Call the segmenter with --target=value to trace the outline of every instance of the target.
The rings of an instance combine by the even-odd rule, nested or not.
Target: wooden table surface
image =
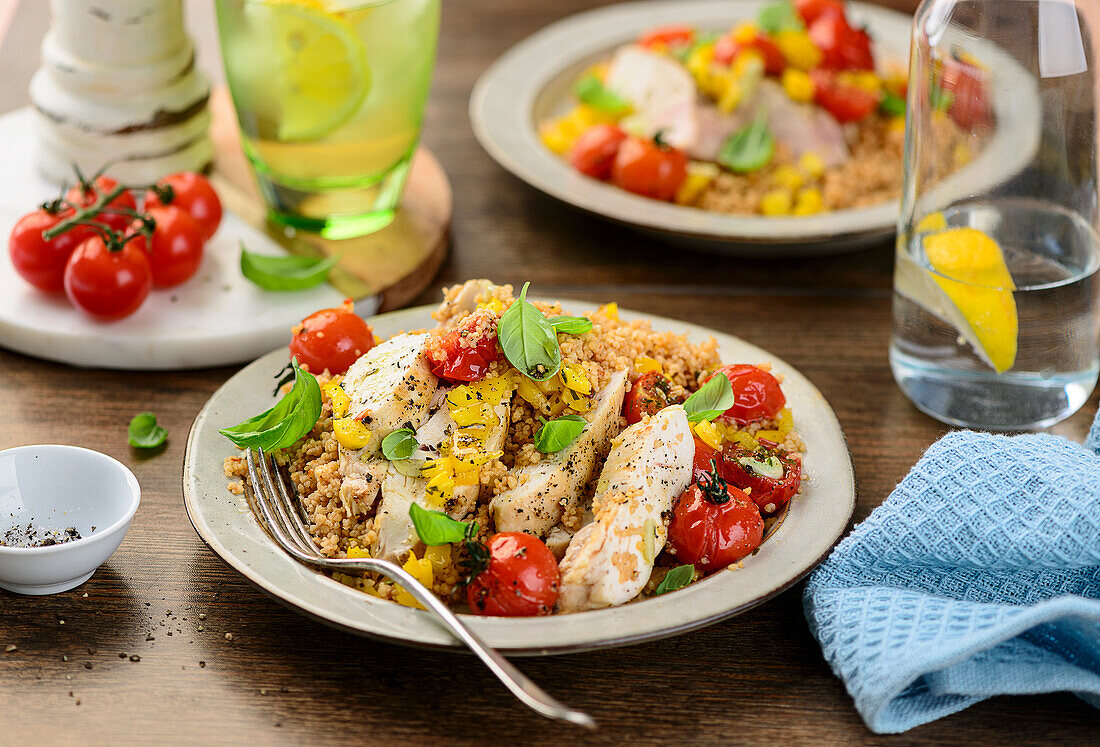
[[[623,649],[520,662],[521,667],[550,691],[596,717],[602,729],[590,736],[539,719],[517,705],[473,657],[406,649],[354,637],[293,614],[257,591],[208,551],[187,521],[181,497],[181,466],[187,429],[204,401],[235,369],[174,373],[129,373],[73,369],[0,350],[0,447],[52,442],[85,446],[111,454],[131,466],[143,487],[143,504],[122,547],[90,581],[74,591],[38,599],[0,592],[0,726],[0,743],[61,742],[399,742],[558,741],[585,738],[603,742],[864,742],[1083,741],[1096,736],[1097,712],[1069,694],[995,699],[888,741],[867,731],[807,629],[798,587],[737,618],[678,638]],[[602,301],[711,326],[770,349],[801,369],[823,392],[839,415],[854,456],[859,492],[857,522],[879,504],[944,426],[917,412],[897,390],[887,365],[892,257],[888,246],[830,259],[802,261],[743,261],[678,251],[556,204],[500,170],[474,141],[466,113],[467,97],[476,78],[497,55],[547,23],[596,3],[585,0],[465,0],[446,3],[439,58],[425,136],[451,176],[455,193],[454,254],[422,303],[434,302],[441,286],[481,275],[512,284],[534,279],[539,294]],[[0,54],[0,112],[23,105],[47,18],[46,2],[27,0],[19,6]],[[171,433],[167,451],[147,458],[128,448],[124,431],[132,414],[152,409]],[[188,2],[205,68],[217,68],[210,4]],[[1074,439],[1084,438],[1096,396],[1083,411],[1053,430]],[[911,11],[916,2],[896,0],[896,7]]]

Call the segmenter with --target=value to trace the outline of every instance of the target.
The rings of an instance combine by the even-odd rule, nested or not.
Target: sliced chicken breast
[[[694,443],[685,411],[681,405],[666,408],[647,420],[631,425],[616,438],[599,479],[593,505],[595,518],[573,537],[560,565],[562,579],[559,606],[562,611],[569,612],[620,605],[635,597],[647,583],[656,557],[667,540],[667,515],[671,510],[673,501],[691,481]]]
[[[495,496],[489,505],[498,532],[518,531],[545,537],[561,520],[566,508],[580,503],[586,483],[591,479],[598,456],[606,449],[608,441],[617,429],[627,382],[626,371],[616,373],[597,395],[594,408],[586,417],[588,424],[583,432],[566,449],[546,456],[537,464],[512,470],[511,474],[520,479],[520,484]]]
[[[438,309],[433,313],[433,317],[440,322],[440,328],[445,330],[453,328],[460,320],[477,309],[479,300],[484,300],[492,296],[499,287],[491,281],[486,279],[472,279],[459,286],[446,289],[444,300]]]
[[[666,56],[655,53],[636,45],[626,45],[617,50],[611,60],[605,82],[607,88],[630,103],[641,121],[645,121],[650,136],[662,129],[668,144],[689,151],[698,137],[696,85],[690,73],[683,66]]]
[[[767,124],[777,143],[786,147],[796,158],[807,152],[813,152],[821,158],[827,167],[832,168],[850,160],[850,151],[841,125],[827,111],[815,106],[792,101],[777,83],[765,79],[761,84],[752,106],[751,120],[762,107],[767,113]]]
[[[368,513],[375,503],[388,468],[388,461],[379,456],[364,458],[360,451],[346,449],[341,446],[339,452],[339,473],[341,477],[339,496],[342,504],[348,516],[356,516]]]

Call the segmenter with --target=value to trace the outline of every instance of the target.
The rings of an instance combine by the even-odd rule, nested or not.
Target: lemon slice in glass
[[[965,227],[942,230],[923,236],[923,246],[930,270],[917,266],[912,260],[899,258],[897,273],[898,290],[938,317],[955,327],[983,360],[1000,374],[1011,369],[1016,359],[1018,339],[1018,318],[1014,296],[1015,284],[1005,262],[1003,251],[996,241],[982,231]],[[922,223],[922,228],[933,228],[932,224]]]
[[[253,38],[265,40],[261,46],[248,51],[262,56],[251,63],[262,68],[262,74],[253,77],[258,88],[255,98],[264,101],[263,109],[276,138],[283,142],[297,142],[317,140],[329,134],[353,117],[370,91],[371,82],[365,45],[352,26],[339,16],[329,12],[316,0],[284,0],[246,6],[249,23],[256,25]]]

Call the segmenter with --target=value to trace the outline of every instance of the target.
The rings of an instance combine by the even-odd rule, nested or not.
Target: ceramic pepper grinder
[[[37,115],[38,150],[36,163],[45,177],[58,182],[74,182],[74,163],[88,176],[111,160],[110,175],[128,183],[151,182],[173,171],[206,169],[213,160],[213,147],[208,134],[210,118],[207,108],[210,86],[206,78],[195,70],[194,45],[184,30],[181,0],[50,0],[52,23],[42,45],[42,65],[31,81],[30,96]]]

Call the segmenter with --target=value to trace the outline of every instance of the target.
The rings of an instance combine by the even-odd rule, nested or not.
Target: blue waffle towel
[[[805,615],[833,671],[843,680],[867,726],[877,733],[898,733],[958,711],[994,695],[1071,691],[1100,708],[1100,416],[1096,417],[1085,447],[1049,434],[1004,436],[964,431],[949,434],[933,444],[885,502],[851,532],[812,575],[804,593]]]

